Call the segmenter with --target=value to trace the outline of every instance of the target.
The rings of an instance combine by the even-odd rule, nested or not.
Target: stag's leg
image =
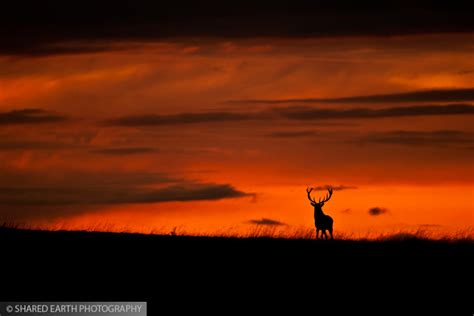
[[[325,239],[329,238],[327,236],[326,229],[323,229],[322,232],[322,237]]]
[[[331,227],[330,226],[329,231],[331,240],[333,240],[333,228]]]
[[[319,230],[320,229],[316,228],[316,239],[319,239]]]

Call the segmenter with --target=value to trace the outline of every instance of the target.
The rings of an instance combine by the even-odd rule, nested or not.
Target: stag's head
[[[325,202],[329,201],[332,195],[333,191],[334,190],[330,187],[326,190],[328,190],[328,192],[324,197],[323,199],[319,198],[318,202],[316,202],[315,198],[312,198],[311,195],[313,188],[307,188],[306,190],[307,192],[308,198],[310,201],[312,206],[316,208],[321,208],[324,206]]]

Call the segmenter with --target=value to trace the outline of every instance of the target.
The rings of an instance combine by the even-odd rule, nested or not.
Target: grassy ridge
[[[160,315],[163,308],[169,308],[175,313],[179,311],[208,312],[224,301],[226,308],[245,307],[254,311],[279,311],[284,304],[290,304],[293,315],[298,306],[325,302],[336,297],[342,301],[360,295],[362,303],[367,299],[387,302],[387,306],[410,303],[426,307],[432,304],[447,303],[466,304],[470,302],[463,296],[467,293],[462,285],[472,274],[474,247],[472,240],[434,240],[411,237],[379,240],[343,240],[325,241],[319,240],[258,237],[245,238],[225,237],[150,235],[141,234],[74,231],[44,231],[4,228],[0,228],[0,241],[2,256],[2,288],[8,290],[3,300],[98,301],[102,300],[147,301],[154,314]],[[272,299],[270,307],[262,294]],[[421,295],[428,295],[429,301],[423,301]],[[219,309],[220,314],[227,309]]]

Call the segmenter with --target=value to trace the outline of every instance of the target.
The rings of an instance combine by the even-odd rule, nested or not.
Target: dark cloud
[[[378,118],[417,116],[444,115],[458,115],[462,114],[467,115],[474,115],[474,106],[467,104],[450,104],[448,105],[426,105],[420,106],[416,105],[412,106],[394,107],[379,109],[362,108],[340,109],[326,109],[306,107],[292,107],[273,109],[273,111],[277,111],[280,115],[289,119],[302,120],[316,120],[339,119],[355,119]]]
[[[76,148],[79,146],[72,146],[74,145],[59,142],[49,141],[24,140],[6,139],[0,139],[0,151],[21,150],[28,150],[32,149],[39,150],[56,150],[65,149]]]
[[[75,172],[63,173],[57,172],[53,174],[2,171],[0,175],[0,217],[41,217],[45,218],[70,215],[74,213],[86,212],[92,206],[122,204],[201,201],[206,200],[210,201],[231,198],[251,197],[253,194],[241,191],[228,184],[203,183],[170,177],[164,174],[130,173],[106,173],[102,172],[94,173]]]
[[[138,203],[148,202],[150,203],[157,202],[182,201],[216,200],[231,198],[240,198],[250,196],[254,196],[254,194],[242,192],[236,189],[231,185],[227,184],[200,184],[196,183],[191,185],[179,185],[171,186],[161,189],[152,191],[147,194],[145,199]]]
[[[63,1],[59,0],[31,1],[8,1],[2,4],[0,15],[0,54],[9,55],[38,55],[85,52],[113,48],[110,46],[97,44],[106,41],[151,41],[167,39],[202,37],[223,38],[274,37],[282,38],[289,37],[387,36],[452,32],[474,32],[474,3],[466,1],[393,1],[358,3],[349,0],[329,1],[320,0],[302,1],[279,0],[269,1],[253,1],[247,0],[228,2],[214,0],[196,1],[175,1],[159,2],[150,0],[132,1],[126,0],[104,1],[80,0]],[[72,41],[83,45],[69,45]]]
[[[114,147],[112,148],[105,148],[92,150],[91,152],[94,153],[106,155],[115,155],[119,156],[124,155],[145,154],[157,152],[155,148],[147,147]]]
[[[407,131],[401,130],[399,131],[395,131],[379,133],[373,133],[361,139],[362,143],[398,144],[400,145],[417,146],[460,146],[468,148],[472,147],[474,144],[474,134],[472,133],[454,130],[421,131]]]
[[[372,207],[374,208],[370,208],[368,212],[370,216],[378,216],[386,213],[389,211],[385,208],[377,207]]]
[[[0,112],[0,125],[30,124],[36,124],[49,123],[66,121],[67,117],[56,114],[40,109],[23,109],[19,110],[15,110],[7,112]]]
[[[367,119],[432,115],[470,115],[474,114],[474,106],[467,104],[450,104],[448,105],[433,105],[394,107],[379,109],[361,108],[339,109],[331,109],[308,107],[295,107],[275,108],[257,112],[214,112],[192,113],[184,113],[169,115],[161,115],[151,114],[147,115],[127,116],[109,120],[105,122],[106,125],[113,126],[130,126],[134,127],[145,126],[160,126],[190,124],[227,122],[251,120],[267,120],[280,118],[293,120],[310,121],[349,119]],[[283,132],[274,134],[273,137],[303,137],[308,132],[291,134]]]
[[[310,130],[307,130],[303,131],[288,131],[274,132],[267,135],[268,137],[279,138],[300,138],[312,136],[316,136],[320,134],[319,132]]]
[[[462,70],[458,71],[458,74],[461,75],[467,75],[474,74],[474,69],[464,69],[466,70]]]
[[[272,226],[281,226],[288,225],[284,223],[279,221],[267,218],[260,218],[262,219],[257,219],[249,220],[248,223],[257,225]]]
[[[180,201],[218,200],[228,198],[238,198],[252,195],[235,189],[233,186],[226,184],[196,184],[175,185],[157,189],[149,189],[125,186],[121,187],[111,187],[92,186],[86,187],[70,185],[69,187],[23,187],[19,188],[5,187],[0,188],[0,204],[6,206],[31,205],[35,206],[56,205],[78,205],[101,204],[120,204],[143,203],[152,203]]]
[[[180,201],[218,200],[228,198],[238,198],[252,195],[238,190],[232,186],[227,184],[211,184],[194,183],[190,184],[182,184],[169,186],[158,189],[153,189],[128,186],[121,186],[111,187],[92,185],[85,187],[72,184],[66,187],[53,187],[49,186],[41,187],[0,187],[0,205],[10,206],[27,205],[39,206],[52,205],[77,205],[100,204],[120,204],[143,203],[152,203]]]
[[[455,102],[470,101],[474,100],[474,88],[464,88],[462,89],[439,89],[387,94],[369,95],[355,96],[336,98],[315,98],[293,99],[270,99],[264,100],[255,99],[228,101],[231,103],[245,103],[268,104],[302,103],[392,103],[415,102]]]
[[[106,125],[131,126],[150,126],[173,125],[183,124],[202,123],[237,121],[255,119],[258,117],[249,113],[221,112],[206,112],[202,113],[184,113],[169,115],[153,115],[155,114],[123,117],[107,121]]]
[[[323,185],[321,186],[313,187],[314,190],[327,190],[330,188],[331,188],[335,191],[339,191],[351,189],[356,189],[358,188],[354,186],[338,185]]]

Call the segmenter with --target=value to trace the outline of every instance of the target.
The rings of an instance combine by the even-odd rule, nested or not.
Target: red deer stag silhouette
[[[323,213],[322,208],[327,201],[332,197],[333,189],[329,187],[328,189],[328,193],[323,199],[322,201],[320,197],[318,202],[313,198],[312,198],[310,194],[314,188],[307,188],[307,194],[308,198],[311,202],[311,204],[314,208],[314,216],[316,232],[316,239],[319,239],[319,233],[321,230],[321,237],[328,238],[326,231],[329,231],[331,239],[333,239],[333,219],[329,216]]]

